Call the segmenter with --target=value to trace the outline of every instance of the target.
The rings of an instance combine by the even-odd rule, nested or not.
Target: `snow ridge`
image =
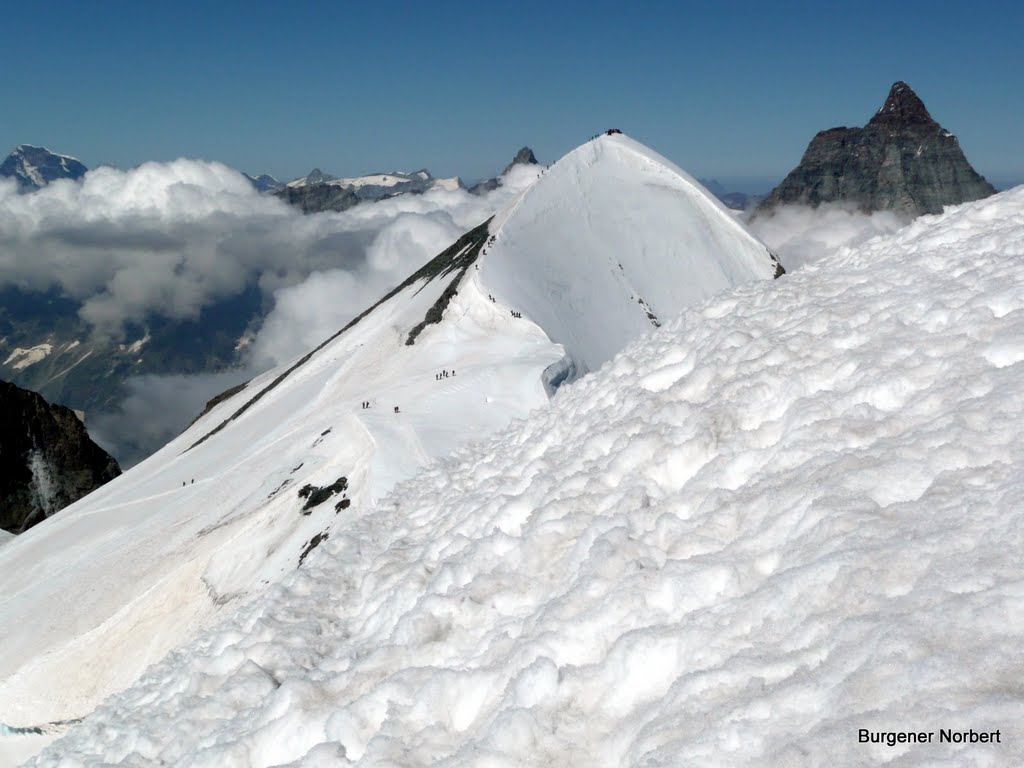
[[[597,369],[632,339],[684,308],[749,280],[770,279],[782,274],[774,255],[688,174],[649,148],[621,134],[598,136],[557,161],[541,179],[496,216],[491,228],[497,240],[481,261],[478,280],[498,301],[537,323],[553,341],[564,345],[581,372]]]
[[[633,344],[600,371],[559,392],[549,408],[399,484],[385,501],[337,524],[306,564],[228,622],[155,665],[134,687],[112,698],[34,763],[185,764],[194,766],[349,765],[858,765],[869,762],[971,766],[1024,763],[1024,742],[1006,736],[1024,717],[1024,704],[1006,683],[1017,678],[1024,597],[1019,569],[1024,529],[1024,340],[1024,187],[932,217],[775,282],[755,281],[694,308]],[[1004,731],[1002,744],[855,745],[856,729],[892,730],[894,725],[916,731],[971,727]]]

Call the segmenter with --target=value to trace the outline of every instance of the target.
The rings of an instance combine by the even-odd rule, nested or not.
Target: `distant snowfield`
[[[28,367],[43,360],[52,352],[53,346],[47,342],[27,349],[19,348],[16,347],[4,361],[4,365],[13,364],[12,367],[16,370],[20,370]]]
[[[329,538],[306,562],[224,623],[171,654],[38,757],[36,765],[324,766],[329,765],[621,766],[910,765],[1024,765],[1024,699],[1020,691],[1024,600],[1024,187],[929,218],[774,282],[754,282],[686,311],[634,343],[599,371],[560,391],[549,407],[397,484],[387,498],[334,519]],[[933,744],[859,744],[858,729],[931,732]],[[938,730],[1001,732],[1000,744],[939,744]],[[289,446],[283,435],[253,436],[271,452]]]

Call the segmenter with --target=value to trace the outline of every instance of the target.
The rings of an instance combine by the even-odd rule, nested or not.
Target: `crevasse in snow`
[[[754,282],[691,309],[629,346],[601,370],[560,391],[549,407],[401,482],[382,502],[336,522],[327,541],[298,569],[227,621],[171,654],[126,691],[110,699],[34,764],[185,764],[193,766],[458,765],[950,765],[1024,765],[1024,703],[1017,686],[1024,600],[1020,570],[1024,523],[1024,187],[933,216],[776,282]],[[877,731],[1001,730],[1000,744],[858,744],[857,729]]]

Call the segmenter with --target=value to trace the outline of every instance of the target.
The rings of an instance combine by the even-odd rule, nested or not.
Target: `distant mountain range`
[[[395,171],[343,178],[335,177],[316,168],[307,175],[283,184],[270,176],[248,177],[256,188],[275,195],[308,214],[330,211],[341,212],[365,201],[375,201],[403,194],[418,194],[437,189],[450,191],[467,188],[459,177],[435,178],[426,168],[410,173]],[[518,164],[538,164],[533,152],[529,147],[523,147],[501,173],[502,177]],[[501,185],[500,175],[471,186],[468,191],[473,194],[483,194]]]
[[[781,205],[800,204],[814,207],[828,202],[851,203],[865,211],[890,211],[909,216],[941,212],[945,206],[981,199],[995,193],[995,188],[971,167],[954,135],[934,121],[921,100],[905,82],[899,81],[893,84],[883,105],[863,128],[838,127],[819,132],[811,141],[799,164],[758,206],[758,212],[763,213]]]
[[[268,174],[257,175],[243,174],[258,191],[273,194],[308,214],[329,211],[344,211],[363,201],[372,201],[406,193],[421,193],[431,189],[464,189],[477,196],[500,187],[502,177],[516,165],[539,164],[531,147],[523,146],[499,175],[483,180],[467,187],[459,177],[435,178],[425,169],[409,173],[396,171],[353,177],[336,177],[316,168],[306,175],[285,183]],[[31,192],[59,178],[79,179],[88,171],[87,167],[75,158],[53,153],[46,149],[29,145],[20,145],[0,164],[0,177],[15,177],[21,191]],[[731,209],[743,210],[759,201],[761,196],[728,190],[716,180],[700,178],[700,182]]]

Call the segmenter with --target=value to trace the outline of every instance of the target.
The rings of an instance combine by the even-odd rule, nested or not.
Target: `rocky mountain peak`
[[[320,168],[314,168],[306,177],[306,182],[309,184],[317,184],[332,180],[332,176],[325,174]]]
[[[531,148],[524,146],[516,153],[511,163],[502,171],[502,175],[507,174],[515,165],[524,164],[539,164]]]
[[[52,181],[60,179],[79,179],[88,171],[87,167],[75,158],[54,153],[45,148],[21,143],[0,165],[0,178],[13,178],[17,183],[20,191],[29,192],[39,189]]]
[[[995,188],[971,167],[954,135],[940,126],[930,115],[923,102],[904,81],[893,84],[883,105],[864,127],[841,127],[820,131],[810,142],[800,162],[758,207],[759,214],[781,205],[807,205],[813,207],[826,203],[852,203],[864,211],[890,210],[908,217],[938,213],[945,207],[983,198],[995,193]]]
[[[892,86],[886,100],[882,106],[870,120],[868,125],[883,123],[916,124],[936,124],[922,101],[909,85],[902,81],[897,81]]]

